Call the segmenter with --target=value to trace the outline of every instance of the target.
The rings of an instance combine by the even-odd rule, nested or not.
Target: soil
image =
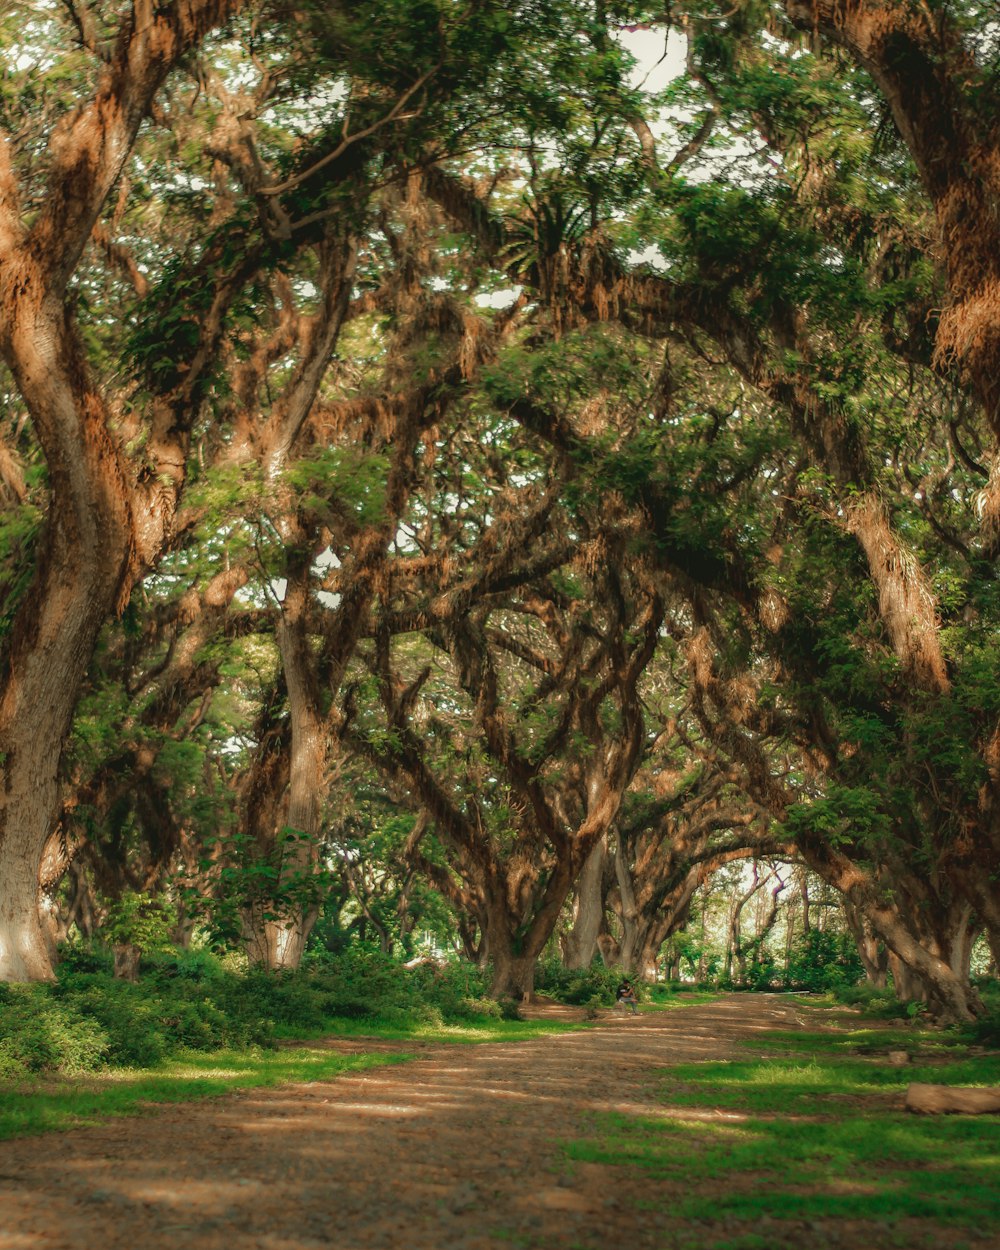
[[[168,1246],[207,1250],[495,1250],[506,1247],[551,1248],[827,1245],[869,1250],[872,1230],[810,1226],[750,1230],[728,1224],[671,1226],[663,1183],[634,1168],[568,1162],[560,1143],[594,1133],[594,1114],[609,1111],[663,1116],[655,1091],[670,1063],[749,1056],[743,1043],[764,1029],[802,1025],[794,998],[739,995],[674,1011],[605,1019],[590,1030],[507,1044],[428,1046],[412,1062],[345,1075],[331,1081],[255,1090],[184,1106],[152,1107],[141,1117],[115,1120],[96,1127],[0,1143],[0,1250],[159,1250]],[[349,1051],[385,1050],[388,1044],[331,1038],[329,1045]],[[687,1108],[688,1118],[740,1119],[733,1113]]]

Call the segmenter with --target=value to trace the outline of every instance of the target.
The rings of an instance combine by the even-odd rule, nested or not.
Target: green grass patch
[[[0,1082],[0,1139],[79,1126],[117,1116],[140,1114],[149,1103],[175,1103],[219,1096],[236,1090],[295,1082],[328,1080],[345,1072],[413,1059],[414,1053],[344,1055],[307,1044],[322,1037],[341,1036],[405,1042],[468,1044],[523,1041],[589,1026],[538,1021],[490,1020],[474,1024],[380,1023],[377,1016],[360,1020],[331,1019],[326,1028],[313,1030],[313,1036],[305,1039],[290,1026],[285,1026],[286,1040],[303,1041],[302,1046],[285,1046],[275,1051],[257,1048],[186,1054],[153,1068],[105,1068],[97,1072],[73,1075],[34,1076]]]
[[[719,998],[719,991],[698,987],[676,986],[670,982],[646,987],[646,996],[642,1003],[643,1009],[661,1009],[708,1003]]]
[[[927,1245],[945,1228],[966,1230],[973,1237],[994,1236],[1000,1228],[1000,1124],[996,1117],[917,1117],[900,1110],[906,1087],[912,1080],[967,1085],[1000,1085],[1000,1056],[969,1055],[954,1037],[864,1026],[839,1032],[777,1031],[754,1035],[753,1047],[773,1051],[771,1058],[680,1064],[658,1074],[658,1099],[665,1105],[663,1118],[613,1114],[594,1117],[591,1133],[564,1146],[570,1159],[642,1169],[656,1178],[664,1209],[672,1219],[715,1225],[779,1221],[863,1221],[882,1226],[913,1220],[926,1222]],[[873,1057],[878,1051],[936,1046],[948,1062],[916,1063],[899,1068]],[[770,1245],[795,1244],[802,1232],[778,1226],[767,1238]],[[701,1240],[701,1246],[751,1245],[742,1235],[734,1241]]]
[[[414,1056],[406,1054],[374,1055],[343,1055],[317,1049],[297,1048],[275,1051],[223,1051],[207,1054],[192,1054],[180,1060],[171,1060],[156,1070],[109,1069],[82,1078],[38,1078],[0,1085],[0,1139],[81,1126],[117,1116],[140,1114],[150,1103],[177,1103],[215,1097],[242,1089],[271,1086],[287,1082],[327,1080],[346,1072],[403,1061]]]
[[[420,1019],[402,1020],[391,1018],[386,1020],[377,1015],[358,1019],[330,1018],[322,1026],[307,1030],[290,1025],[277,1025],[274,1035],[280,1040],[315,1040],[325,1037],[377,1038],[381,1040],[457,1043],[514,1042],[529,1040],[545,1035],[575,1031],[592,1026],[586,1021],[572,1022],[533,1020],[528,1021],[500,1019],[466,1023],[429,1023]]]
[[[968,1050],[967,1043],[957,1034],[925,1029],[858,1026],[852,1016],[849,1026],[821,1031],[789,1031],[775,1030],[756,1032],[742,1045],[755,1049],[763,1047],[798,1054],[856,1055],[882,1058],[891,1050],[905,1051],[913,1057],[944,1060],[965,1055]]]

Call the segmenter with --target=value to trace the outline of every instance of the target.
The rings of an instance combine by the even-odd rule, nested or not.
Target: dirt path
[[[586,1131],[592,1113],[611,1110],[655,1113],[650,1072],[674,1062],[725,1057],[756,1030],[799,1024],[794,1000],[755,994],[633,1019],[610,1020],[592,1030],[517,1043],[429,1048],[416,1062],[340,1077],[334,1081],[236,1094],[216,1101],[169,1108],[89,1129],[0,1143],[0,1250],[153,1250],[181,1246],[195,1250],[398,1250],[496,1250],[501,1247],[661,1247],[668,1243],[658,1217],[644,1211],[642,1186],[654,1183],[631,1170],[576,1163],[569,1171],[559,1143]]]

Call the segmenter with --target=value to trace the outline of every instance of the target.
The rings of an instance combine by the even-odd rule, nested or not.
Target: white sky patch
[[[687,43],[686,38],[678,31],[672,28],[667,34],[661,29],[641,29],[636,31],[622,30],[615,35],[616,41],[636,58],[636,65],[630,77],[630,86],[653,93],[662,91],[671,81],[682,74],[685,68]]]
[[[674,80],[686,73],[687,39],[680,31],[672,28],[669,32],[659,29],[621,30],[615,37],[620,44],[635,57],[636,63],[629,80],[632,87],[651,93],[661,92]],[[754,145],[743,136],[731,133],[725,145],[704,149],[685,169],[685,177],[692,182],[706,182],[731,167],[734,161],[754,156]],[[666,163],[683,141],[679,127],[694,120],[697,115],[686,109],[672,108],[648,115],[646,120],[657,142],[661,163]],[[648,249],[629,258],[635,263],[644,262],[659,268],[663,265],[663,257]],[[746,184],[758,181],[761,174],[748,171],[740,178]],[[773,176],[772,170],[763,176]]]
[[[482,308],[491,308],[500,310],[509,308],[521,294],[523,288],[519,285],[487,293],[481,293],[475,296],[475,304]]]
[[[313,566],[313,572],[320,576],[332,568],[337,568],[341,567],[341,561],[331,548],[327,547],[317,558]],[[317,600],[325,607],[332,610],[337,608],[341,601],[341,594],[327,591],[318,591]]]

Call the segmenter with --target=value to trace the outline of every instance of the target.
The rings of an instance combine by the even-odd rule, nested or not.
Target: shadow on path
[[[150,1114],[86,1129],[0,1143],[0,1250],[158,1250],[179,1245],[197,1250],[380,1250],[495,1250],[500,1247],[653,1247],[665,1242],[655,1215],[644,1213],[642,1187],[656,1182],[630,1171],[593,1164],[566,1165],[559,1143],[580,1135],[594,1113],[614,1110],[646,1115],[663,1114],[652,1095],[651,1072],[677,1062],[725,1058],[757,1030],[800,1025],[794,1000],[782,996],[745,995],[633,1018],[610,1019],[590,1030],[516,1043],[430,1047],[411,1063],[343,1076],[329,1082],[250,1091],[209,1102],[151,1110]]]

